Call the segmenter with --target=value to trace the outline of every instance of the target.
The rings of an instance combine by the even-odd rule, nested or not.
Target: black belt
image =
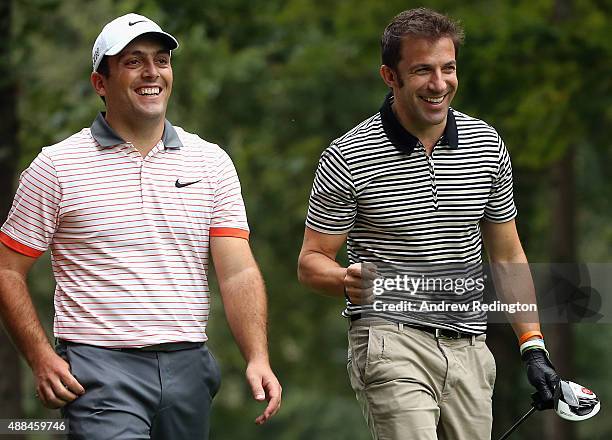
[[[409,324],[403,323],[404,326],[424,331],[431,334],[437,338],[453,339],[470,338],[474,337],[479,335],[474,334],[461,332],[449,329],[431,327],[417,324]],[[361,313],[354,315],[350,315],[350,321],[354,322],[364,318],[364,317]],[[381,323],[383,321],[388,321],[388,324],[395,325],[399,324],[399,322],[385,320],[380,318]]]
[[[163,343],[137,348],[135,349],[139,351],[164,352],[168,352],[199,348],[205,343],[202,342],[175,342],[171,343]]]
[[[140,347],[110,347],[96,346],[94,347],[122,351],[128,351],[151,352],[171,352],[199,348],[203,346],[204,342],[169,342]],[[57,339],[57,343],[68,345],[92,345],[90,344],[83,344],[61,339]]]
[[[429,333],[433,335],[437,338],[456,339],[467,338],[471,338],[477,335],[457,331],[449,329],[437,328],[429,327],[425,326],[411,325],[407,326],[418,329]]]

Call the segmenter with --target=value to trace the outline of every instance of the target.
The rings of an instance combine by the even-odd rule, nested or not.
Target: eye
[[[456,71],[456,66],[447,66],[442,70],[446,73],[452,73]]]
[[[132,58],[125,61],[125,65],[130,67],[132,66],[136,66],[140,64],[140,60],[136,58]]]
[[[169,65],[170,63],[170,59],[166,57],[159,57],[156,62],[160,65],[165,66]]]

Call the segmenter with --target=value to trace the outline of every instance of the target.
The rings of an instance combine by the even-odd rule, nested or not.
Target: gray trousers
[[[108,349],[81,344],[61,343],[56,346],[56,352],[69,363],[72,373],[85,389],[86,393],[62,408],[62,416],[67,419],[70,431],[68,438],[72,440],[133,440],[140,439],[207,440],[209,431],[209,415],[212,400],[220,387],[220,372],[217,363],[205,344],[199,348],[167,352],[154,352]]]

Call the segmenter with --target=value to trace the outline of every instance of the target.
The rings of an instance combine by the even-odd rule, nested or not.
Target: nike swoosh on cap
[[[186,187],[187,186],[200,182],[202,179],[195,181],[181,183],[178,178],[175,183],[175,187],[180,188]]]
[[[132,26],[138,23],[145,22],[147,21],[145,20],[138,20],[140,21],[130,22],[127,24],[130,26]]]

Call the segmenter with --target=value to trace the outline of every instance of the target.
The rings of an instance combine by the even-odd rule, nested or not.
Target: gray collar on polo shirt
[[[101,147],[106,148],[116,145],[128,143],[123,139],[110,127],[105,119],[105,112],[100,112],[95,119],[90,127],[92,136]],[[178,136],[177,132],[169,121],[165,120],[162,139],[165,149],[180,149],[183,145]]]

